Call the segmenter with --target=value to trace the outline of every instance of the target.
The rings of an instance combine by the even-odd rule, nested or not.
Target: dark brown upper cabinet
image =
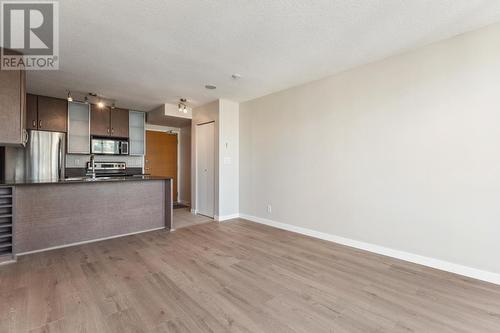
[[[90,134],[94,136],[110,136],[111,132],[110,125],[110,108],[106,107],[100,108],[96,105],[92,104],[91,107],[91,115]]]
[[[27,109],[26,126],[28,129],[61,132],[67,132],[67,101],[63,99],[27,94]]]
[[[116,109],[111,109],[111,135],[116,137],[127,138],[129,137],[129,110],[114,108]]]
[[[68,109],[67,100],[48,97],[42,96],[38,96],[38,129],[41,130],[63,132],[67,132],[67,111]]]
[[[27,137],[25,129],[26,121],[25,122],[26,110],[25,71],[15,70],[0,70],[0,146],[7,145],[23,145],[27,142]],[[8,51],[6,48],[4,51]]]
[[[91,135],[98,136],[124,138],[128,138],[129,134],[129,111],[124,109],[117,109],[119,108],[112,109],[108,107],[103,107],[101,108],[96,105],[91,105]]]
[[[30,94],[27,94],[26,103],[26,128],[28,129],[37,130],[38,128],[38,96]]]

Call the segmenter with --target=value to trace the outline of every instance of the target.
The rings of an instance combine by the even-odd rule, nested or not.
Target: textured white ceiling
[[[31,72],[28,76],[28,89],[35,93],[64,96],[66,89],[97,92],[107,97],[117,99],[117,106],[148,110],[163,103],[175,102],[181,96],[189,99],[194,106],[220,98],[243,101],[316,79],[397,53],[500,21],[500,0],[253,0],[147,0],[61,0],[60,5],[60,70]],[[203,87],[206,83],[217,84],[218,90],[210,91]],[[232,73],[239,73],[244,77],[237,82],[231,79]]]

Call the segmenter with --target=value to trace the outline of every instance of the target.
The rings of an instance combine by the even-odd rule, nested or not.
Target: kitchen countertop
[[[80,177],[82,178],[70,178],[62,180],[10,180],[0,181],[0,186],[11,186],[34,185],[66,184],[86,183],[90,184],[112,182],[123,182],[140,181],[163,180],[171,180],[171,177],[163,177],[144,175],[139,175],[137,176],[115,177],[99,177],[94,180],[90,178]]]

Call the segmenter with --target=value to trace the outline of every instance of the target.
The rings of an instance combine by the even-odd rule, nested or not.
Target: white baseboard
[[[48,251],[58,249],[75,246],[80,245],[91,243],[117,238],[133,235],[149,232],[158,230],[165,229],[165,227],[159,227],[161,228],[156,228],[129,233],[117,235],[101,238],[78,242],[66,244],[64,245],[51,247],[37,250],[24,252],[21,253],[17,253],[16,256],[21,256],[31,254]]]
[[[17,260],[13,255],[12,259],[11,259],[4,261],[0,262],[0,266],[6,265],[9,264],[16,263],[17,261]]]
[[[245,214],[239,214],[239,217],[254,222],[305,235],[320,239],[337,243],[359,249],[383,255],[418,264],[445,271],[472,278],[500,285],[500,274],[481,270],[441,260],[427,257],[385,247],[334,235],[275,221]]]
[[[219,222],[220,222],[228,220],[235,219],[240,217],[240,214],[230,214],[232,215],[219,216],[215,215],[213,219]]]

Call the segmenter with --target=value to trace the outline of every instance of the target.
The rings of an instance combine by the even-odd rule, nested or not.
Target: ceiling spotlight
[[[97,104],[97,105],[99,108],[103,108],[104,107],[104,103],[101,101],[100,100]]]
[[[211,90],[213,90],[217,88],[215,85],[208,84],[204,86],[206,87],[204,88]]]
[[[70,91],[68,89],[68,93],[67,100],[68,102],[72,102],[73,100],[72,96]]]
[[[111,108],[111,109],[115,109],[116,105],[115,107],[115,102],[113,102]]]
[[[186,114],[188,111],[186,106],[184,104],[183,112]]]
[[[237,80],[241,78],[241,75],[237,73],[231,75],[232,79]]]
[[[87,104],[89,103],[88,98],[86,95],[84,98],[84,103]]]

